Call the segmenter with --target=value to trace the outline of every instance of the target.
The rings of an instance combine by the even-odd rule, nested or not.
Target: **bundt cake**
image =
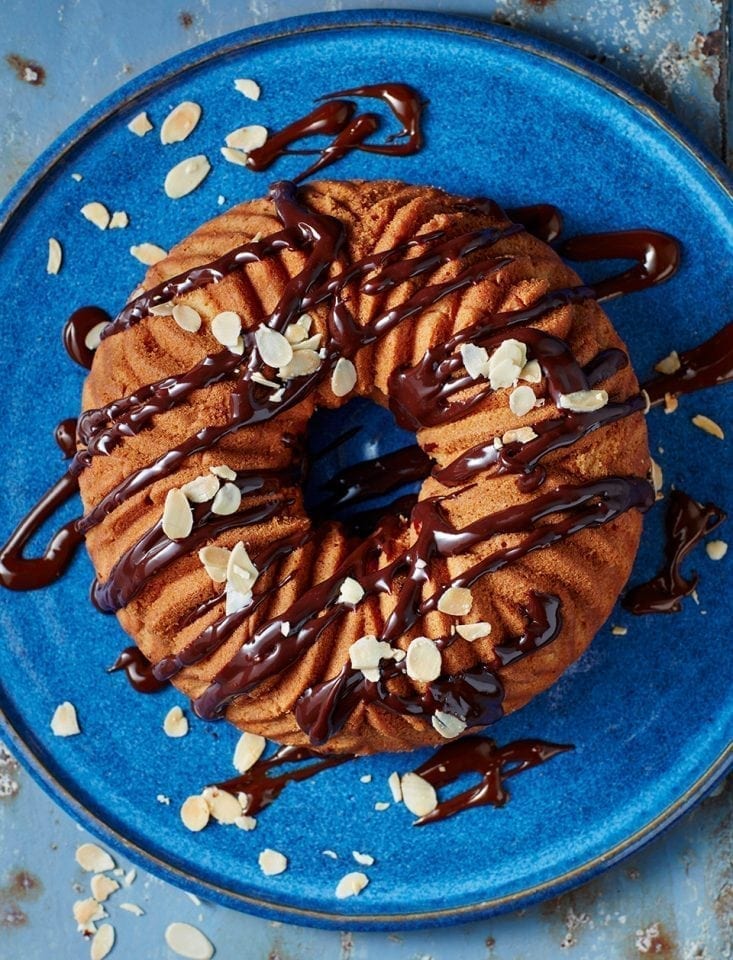
[[[266,198],[240,204],[198,228],[148,271],[144,284],[104,333],[84,388],[77,457],[85,515],[81,527],[97,574],[93,595],[99,608],[114,612],[161,678],[171,679],[204,718],[223,715],[239,727],[280,742],[360,754],[438,744],[517,709],[552,684],[585,649],[608,616],[630,572],[651,492],[643,399],[621,341],[589,290],[548,245],[511,221],[496,204],[393,181],[322,181],[301,187],[277,182]],[[390,407],[399,423],[415,432],[427,469],[415,504],[400,503],[358,536],[332,520],[312,521],[303,500],[304,433],[316,408],[341,406],[357,395]]]

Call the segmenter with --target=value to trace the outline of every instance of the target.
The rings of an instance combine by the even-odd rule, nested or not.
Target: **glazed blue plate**
[[[340,177],[399,178],[514,205],[548,200],[564,209],[569,233],[647,225],[676,234],[685,246],[682,268],[670,284],[608,305],[642,378],[659,357],[699,342],[721,326],[730,301],[731,199],[723,174],[655,105],[599,68],[543,42],[476,21],[406,13],[353,13],[284,21],[225,37],[168,61],[123,88],[80,120],[30,169],[3,206],[0,239],[1,366],[3,443],[0,449],[4,533],[64,469],[51,435],[56,422],[77,412],[84,372],[67,361],[59,335],[70,310],[91,301],[115,312],[144,273],[128,249],[146,240],[168,247],[226,206],[265,193],[269,180],[295,174],[302,161],[288,156],[264,176],[230,165],[218,153],[227,131],[258,122],[273,130],[305,112],[314,98],[340,88],[388,80],[409,81],[428,98],[425,150],[404,160],[354,153],[328,174]],[[376,813],[374,802],[390,800],[386,776],[413,768],[424,755],[367,757],[287,788],[251,834],[215,825],[195,836],[183,828],[176,812],[182,800],[209,782],[229,776],[237,732],[226,725],[193,721],[188,737],[171,741],[161,731],[164,714],[183,698],[173,690],[147,697],[134,694],[121,675],[104,672],[127,641],[114,619],[93,612],[86,597],[93,570],[82,550],[65,578],[37,593],[1,593],[0,702],[10,743],[50,793],[88,828],[146,868],[206,898],[272,918],[329,926],[392,928],[454,922],[518,907],[578,884],[637,848],[689,808],[730,765],[733,712],[729,559],[715,564],[700,550],[698,604],[688,599],[680,615],[634,618],[618,608],[586,654],[554,688],[493,728],[497,740],[536,737],[575,744],[575,750],[511,782],[512,801],[503,809],[476,809],[443,823],[415,829],[401,804]],[[653,453],[664,469],[665,484],[731,508],[729,445],[691,426],[690,416],[703,412],[731,430],[731,389],[685,397],[672,417],[657,409],[648,416]],[[347,415],[363,429],[337,456],[353,460],[400,444],[391,421],[363,404],[350,407]],[[161,188],[172,164],[199,152],[208,154],[214,168],[198,190],[174,203]],[[203,119],[187,142],[162,147],[157,134],[169,109],[186,98],[203,105]],[[356,898],[338,902],[333,894],[339,877],[353,868],[353,849],[374,855],[369,886]],[[651,511],[632,581],[647,579],[660,561],[662,509]],[[80,206],[94,199],[130,214],[128,228],[102,232],[81,217]],[[67,740],[53,737],[48,722],[62,700],[76,704],[84,734]],[[267,846],[286,852],[290,869],[275,878],[261,875],[256,855]],[[46,275],[47,237],[61,240],[65,260],[59,276]],[[253,77],[263,86],[260,102],[245,100],[232,86],[237,77]],[[125,125],[145,109],[157,129],[140,140]],[[316,447],[334,427],[325,421],[311,431]],[[610,623],[628,626],[627,636],[612,635]],[[340,853],[338,862],[321,855],[325,847]]]

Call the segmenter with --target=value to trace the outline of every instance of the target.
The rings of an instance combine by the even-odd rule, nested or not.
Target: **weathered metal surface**
[[[237,4],[213,0],[116,0],[34,0],[5,0],[0,6],[0,193],[4,193],[40,150],[90,105],[140,71],[181,50],[234,29],[283,16],[329,9],[405,7],[485,16],[545,36],[600,61],[667,104],[716,153],[725,155],[726,143],[720,107],[726,92],[720,65],[724,58],[721,3],[712,0],[487,0],[343,3],[338,0],[257,0]],[[449,929],[401,934],[340,934],[267,923],[207,904],[197,905],[179,891],[141,872],[130,888],[115,893],[107,906],[118,935],[113,957],[163,960],[172,956],[162,937],[166,924],[180,919],[200,926],[214,943],[221,960],[370,960],[537,960],[656,957],[665,960],[721,960],[733,956],[733,782],[729,782],[651,847],[581,889],[541,905],[499,919]],[[74,863],[74,850],[87,836],[22,773],[6,752],[0,749],[0,960],[87,957],[88,949],[71,916],[72,902],[88,895],[88,877]],[[146,914],[139,918],[119,908],[124,900],[140,904]]]

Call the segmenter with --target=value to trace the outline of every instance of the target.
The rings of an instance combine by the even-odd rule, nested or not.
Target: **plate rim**
[[[7,228],[33,190],[79,141],[115,114],[187,70],[198,68],[210,59],[298,34],[390,27],[448,33],[512,47],[566,69],[603,88],[646,117],[671,138],[733,199],[733,176],[667,110],[609,70],[554,43],[480,18],[422,11],[357,9],[348,11],[327,12],[280,19],[229,33],[183,51],[149,68],[102,99],[67,128],[31,164],[0,203],[0,232]],[[129,857],[133,862],[179,887],[192,889],[213,902],[270,919],[282,919],[330,929],[393,930],[452,924],[485,918],[532,904],[584,883],[634,852],[667,829],[708,793],[733,765],[733,744],[729,744],[709,767],[680,796],[639,829],[604,852],[552,878],[522,890],[462,906],[405,913],[348,914],[294,906],[227,889],[207,880],[193,877],[135,843],[87,808],[45,765],[35,746],[25,740],[0,702],[0,731],[11,744],[14,753],[41,788],[82,826]]]

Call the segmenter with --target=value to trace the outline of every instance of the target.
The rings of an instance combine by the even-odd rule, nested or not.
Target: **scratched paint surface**
[[[0,5],[0,194],[4,193],[36,155],[84,110],[132,76],[174,53],[232,30],[279,17],[322,10],[399,7],[481,15],[545,36],[601,61],[666,104],[717,154],[725,156],[726,146],[720,101],[725,99],[720,3],[710,0],[488,0],[341,3],[337,0],[254,0],[236,3],[219,0],[116,0],[4,0]],[[733,956],[733,782],[729,782],[647,850],[573,893],[505,917],[450,929],[402,934],[341,934],[268,923],[207,904],[194,904],[184,893],[143,873],[105,904],[118,933],[113,957],[158,960],[173,957],[162,938],[166,925],[177,920],[194,923],[207,933],[222,960],[533,960],[658,957],[662,960],[723,960]],[[88,956],[89,946],[75,929],[70,910],[74,901],[89,895],[89,877],[74,862],[74,848],[88,837],[39,790],[0,747],[0,960],[41,960],[53,955],[65,960]],[[146,913],[140,918],[119,908],[124,901],[138,904]]]

